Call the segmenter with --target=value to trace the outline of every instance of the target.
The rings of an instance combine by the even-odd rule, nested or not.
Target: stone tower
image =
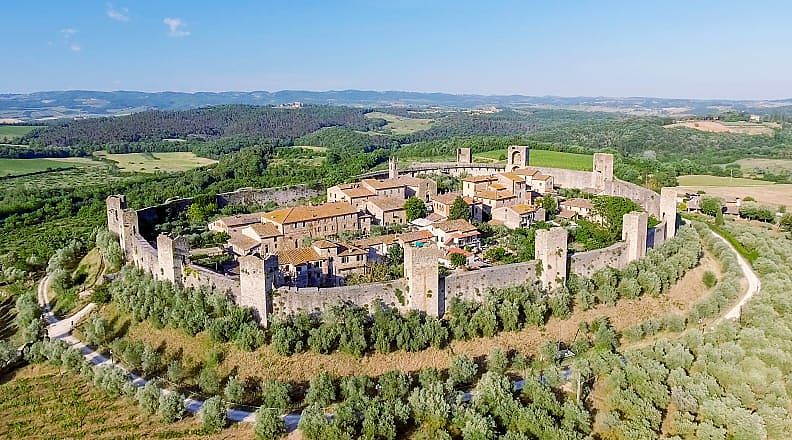
[[[457,163],[472,163],[472,153],[471,148],[457,148],[456,153],[457,151]]]
[[[606,153],[594,153],[593,166],[591,187],[598,189],[604,189],[608,184],[614,180],[614,159],[612,154]]]
[[[107,197],[106,202],[107,224],[109,231],[118,236],[121,235],[123,227],[123,212],[127,207],[126,200],[124,195],[112,195]]]
[[[122,214],[122,225],[121,232],[119,236],[119,244],[126,257],[127,261],[134,261],[135,257],[133,254],[135,237],[139,232],[138,216],[136,211],[132,210],[125,210]]]
[[[440,316],[443,301],[439,288],[439,280],[438,261],[439,251],[435,247],[427,245],[420,247],[405,245],[404,252],[404,271],[408,292],[408,308],[422,311],[432,316]]]
[[[541,273],[539,278],[542,286],[548,292],[552,291],[564,285],[567,275],[567,242],[568,238],[566,229],[561,227],[554,227],[548,230],[537,230],[535,238],[535,258],[541,261]]]
[[[157,238],[157,247],[159,270],[154,273],[155,278],[169,281],[181,287],[183,279],[184,267],[187,263],[189,254],[189,246],[186,237],[180,236],[173,238],[164,234],[160,234]]]
[[[676,204],[676,198],[677,196],[676,189],[671,187],[665,187],[661,189],[660,200],[660,220],[665,222],[665,240],[669,240],[675,236],[676,230],[677,213]]]
[[[271,260],[277,257],[271,257],[265,260],[255,256],[244,256],[239,258],[240,278],[240,296],[238,302],[240,306],[253,308],[254,314],[261,324],[266,327],[273,312],[274,271],[272,267],[273,262]],[[274,260],[274,267],[277,268],[277,260]]]
[[[394,179],[398,177],[398,166],[396,158],[392,157],[388,160],[389,172],[388,176],[390,179]]]
[[[519,168],[524,168],[528,166],[529,162],[530,149],[529,146],[509,146],[507,153],[507,164],[506,171],[512,171]]]
[[[623,216],[622,240],[626,242],[627,250],[626,248],[627,262],[638,260],[646,255],[647,245],[647,224],[649,214],[645,212],[631,212]]]

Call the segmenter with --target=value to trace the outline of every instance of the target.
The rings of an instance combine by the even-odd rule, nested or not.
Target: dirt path
[[[743,307],[753,296],[761,290],[761,281],[752,268],[749,262],[723,237],[711,230],[712,234],[725,243],[735,256],[740,267],[747,282],[747,288],[736,304],[719,318],[712,322],[711,326],[715,326],[724,320],[732,320],[739,319]]]

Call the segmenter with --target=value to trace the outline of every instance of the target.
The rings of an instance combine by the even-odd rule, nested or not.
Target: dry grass
[[[757,186],[744,186],[726,187],[704,186],[680,186],[679,189],[688,192],[704,191],[706,194],[721,197],[753,197],[758,203],[776,206],[792,206],[792,184],[773,184],[775,185]]]
[[[414,353],[401,351],[385,354],[376,353],[360,358],[342,353],[335,353],[326,355],[309,352],[288,356],[278,355],[267,345],[254,352],[245,352],[228,343],[223,346],[226,356],[221,366],[226,375],[233,371],[241,377],[273,378],[294,383],[306,382],[322,371],[327,371],[339,376],[364,374],[375,377],[392,370],[411,372],[431,367],[446,369],[454,355],[465,353],[475,357],[487,355],[493,347],[518,350],[525,353],[534,353],[547,340],[571,341],[574,337],[580,322],[593,320],[599,316],[607,316],[618,330],[634,325],[647,319],[673,313],[685,314],[702,297],[706,295],[706,289],[701,280],[704,272],[708,270],[718,273],[718,262],[707,254],[698,267],[688,272],[685,277],[665,295],[658,297],[645,297],[634,300],[622,300],[615,306],[601,305],[591,310],[577,312],[568,320],[551,319],[544,328],[530,327],[517,332],[503,332],[493,337],[453,342],[445,349],[429,349]],[[170,353],[181,351],[185,355],[197,361],[206,359],[211,351],[217,347],[205,333],[191,337],[180,331],[172,329],[156,329],[146,322],[132,324],[111,305],[105,307],[102,313],[119,328],[128,326],[129,337],[164,349]]]
[[[174,424],[167,424],[161,421],[158,415],[149,415],[140,410],[136,403],[128,399],[110,398],[76,374],[59,372],[55,367],[33,365],[18,370],[2,378],[0,389],[0,438],[50,439],[59,438],[80,438],[103,439],[171,438],[190,439],[204,438],[235,439],[253,439],[253,434],[251,425],[235,425],[214,436],[203,435],[200,418],[188,417]]]
[[[159,171],[162,172],[173,172],[184,171],[203,166],[211,165],[217,162],[216,160],[200,157],[191,152],[140,153],[116,154],[108,154],[104,152],[98,152],[94,154],[115,162],[120,170],[127,172],[152,173]]]
[[[730,122],[726,123],[718,121],[683,121],[666,125],[665,128],[676,128],[681,127],[693,129],[706,132],[721,133],[729,133],[753,135],[767,135],[772,136],[775,129],[780,128],[779,124],[771,123],[735,122]]]
[[[370,119],[385,119],[388,123],[381,130],[393,134],[408,134],[423,130],[429,129],[434,122],[433,119],[408,118],[394,115],[382,112],[369,112],[365,116]]]

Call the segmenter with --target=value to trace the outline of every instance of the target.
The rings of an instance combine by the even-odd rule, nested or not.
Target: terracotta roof
[[[262,219],[271,221],[278,224],[288,224],[305,221],[315,220],[340,216],[349,215],[357,213],[356,207],[346,202],[330,202],[320,205],[312,206],[304,205],[278,209],[262,215]]]
[[[559,216],[568,220],[570,220],[577,216],[577,213],[573,211],[567,210],[561,210],[558,215]]]
[[[260,222],[247,226],[252,229],[256,235],[257,235],[261,238],[265,238],[274,237],[282,235],[276,226],[271,223],[262,223]]]
[[[466,220],[464,219],[457,219],[453,220],[448,220],[444,222],[434,225],[434,228],[439,229],[446,232],[453,232],[457,231],[462,232],[477,231],[477,228]]]
[[[260,244],[257,240],[254,239],[241,234],[233,234],[229,240],[228,239],[228,244],[234,248],[243,250],[244,251],[248,251],[254,248]]]
[[[488,224],[492,225],[496,225],[501,226],[504,224],[503,221],[495,219],[493,219],[489,221]]]
[[[488,188],[489,190],[502,191],[506,190],[508,187],[501,183],[498,182],[490,184]]]
[[[277,253],[278,263],[280,265],[288,264],[293,265],[299,265],[315,261],[321,261],[321,258],[313,248],[309,247],[310,248],[299,248],[281,251]]]
[[[436,201],[442,204],[449,205],[453,204],[457,197],[461,196],[461,193],[457,192],[449,192],[447,193],[434,195],[430,197],[430,201]]]
[[[348,197],[351,198],[358,198],[369,197],[375,195],[375,193],[369,189],[364,187],[357,186],[340,190]]]
[[[375,206],[384,211],[390,211],[403,210],[405,202],[403,199],[390,197],[379,196],[375,196],[368,199],[367,203],[373,204]]]
[[[447,217],[435,212],[431,212],[426,218],[426,220],[427,220],[431,223],[441,222],[447,220]]]
[[[405,243],[409,243],[417,241],[422,241],[433,240],[434,236],[430,231],[426,230],[421,230],[417,231],[411,232],[397,235],[397,240]]]
[[[520,182],[525,180],[524,177],[515,172],[506,172],[498,174],[510,180]]]
[[[553,177],[549,175],[534,175],[533,178],[535,180],[539,180],[546,181],[551,179]]]
[[[261,212],[256,213],[244,214],[239,214],[231,216],[223,217],[216,220],[219,223],[223,223],[227,227],[234,227],[247,225],[260,222]]]
[[[465,182],[481,183],[494,181],[498,179],[497,178],[493,176],[471,176],[464,179]]]
[[[384,244],[389,245],[395,243],[397,236],[394,234],[385,235],[363,239],[356,240],[354,243],[356,246],[364,248],[377,245]]]
[[[359,247],[344,243],[340,245],[342,249],[338,254],[338,256],[362,255],[367,253],[365,250]]]
[[[321,249],[328,249],[337,248],[338,246],[339,245],[328,240],[322,239],[312,242],[312,246]]]
[[[513,173],[514,173],[521,176],[533,176],[539,173],[539,170],[538,170],[534,168],[528,167],[526,168],[522,168],[514,170]]]
[[[512,210],[519,215],[522,215],[528,213],[535,212],[539,208],[535,205],[523,204],[512,205],[506,208]]]
[[[582,198],[573,198],[562,201],[559,205],[563,207],[569,207],[589,209],[593,209],[593,204],[591,200]]]
[[[475,196],[482,199],[495,200],[503,200],[512,198],[516,197],[514,194],[508,191],[500,190],[502,191],[484,190],[480,190],[475,192]]]

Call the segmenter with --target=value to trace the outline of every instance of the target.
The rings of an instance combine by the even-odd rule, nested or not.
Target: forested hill
[[[242,135],[259,138],[293,139],[327,126],[343,126],[357,130],[365,130],[379,122],[365,119],[365,109],[334,106],[305,106],[298,108],[267,107],[243,105],[225,105],[178,111],[147,111],[124,116],[84,119],[65,122],[36,129],[21,140],[33,146],[64,147],[83,145],[94,145],[193,138],[212,139]]]

